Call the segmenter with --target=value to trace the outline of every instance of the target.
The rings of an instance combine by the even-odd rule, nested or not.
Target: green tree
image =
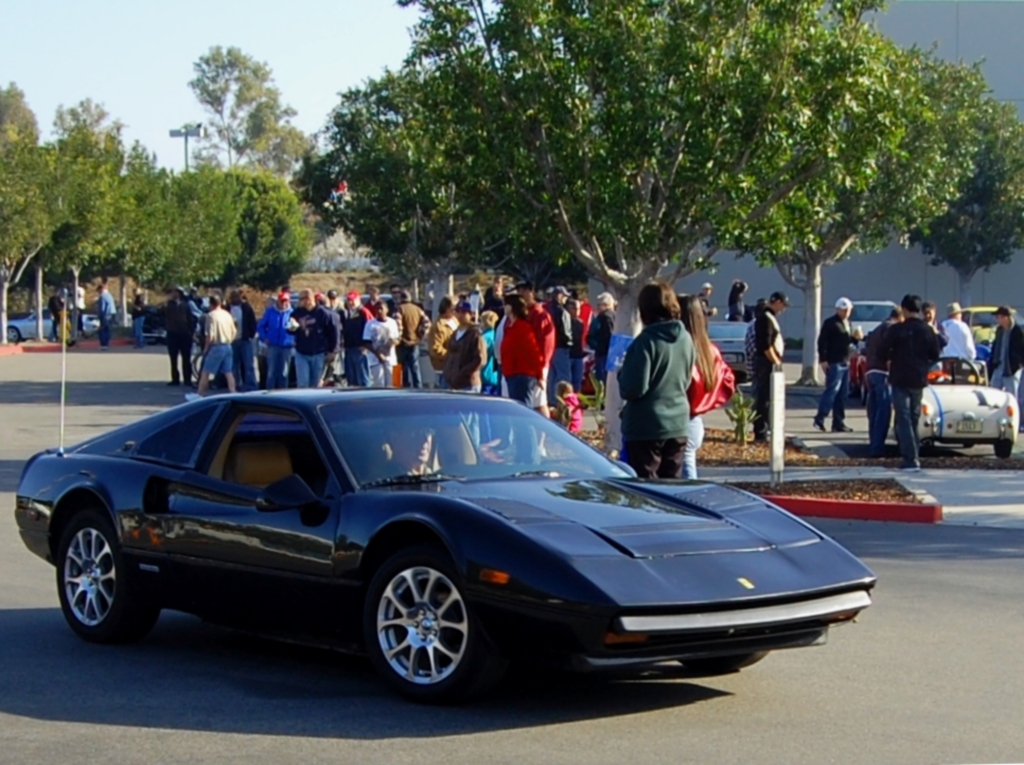
[[[456,270],[485,261],[505,233],[483,225],[484,217],[473,214],[470,197],[462,187],[463,177],[444,168],[436,140],[429,140],[420,127],[423,119],[414,96],[421,84],[414,72],[389,73],[361,88],[346,91],[332,114],[322,137],[323,151],[307,160],[300,175],[305,199],[330,227],[351,233],[361,246],[369,247],[386,272],[442,283]],[[337,191],[341,182],[349,189],[344,194]]]
[[[7,88],[0,87],[0,150],[12,139],[11,132],[24,136],[34,143],[38,141],[39,134],[36,116],[26,102],[24,93],[19,89],[15,83],[11,82]]]
[[[844,134],[860,133],[858,140],[844,141],[828,159],[824,174],[802,185],[763,219],[743,232],[736,247],[753,253],[763,265],[774,265],[789,284],[804,293],[804,322],[801,384],[817,384],[821,380],[817,360],[816,341],[822,321],[822,271],[856,252],[878,251],[897,239],[906,242],[912,228],[940,211],[967,169],[968,155],[963,149],[966,109],[986,88],[979,70],[938,61],[916,50],[904,51],[880,38],[869,62],[876,68],[857,99],[861,107],[844,126]]]
[[[839,130],[861,107],[857,98],[875,69],[869,54],[876,46],[875,34],[859,21],[870,2],[707,0],[509,0],[497,5],[478,0],[406,0],[422,9],[411,60],[423,73],[422,113],[430,116],[425,126],[440,136],[448,163],[471,171],[496,194],[512,193],[526,200],[537,216],[555,219],[566,246],[593,276],[608,284],[618,297],[617,331],[635,333],[639,325],[635,299],[642,285],[659,274],[673,280],[707,264],[721,245],[770,212],[796,188],[825,172],[827,158],[851,138]],[[617,386],[609,385],[609,407],[617,407]]]
[[[294,274],[301,271],[308,257],[312,244],[310,231],[305,221],[302,207],[296,194],[285,181],[267,172],[257,173],[234,171],[228,175],[235,188],[235,204],[239,212],[236,241],[219,280],[222,286],[247,285],[263,290],[270,290],[287,283]]]
[[[170,207],[169,216],[173,224],[173,237],[168,246],[169,252],[158,271],[153,276],[154,280],[169,285],[188,285],[196,283],[213,283],[219,280],[231,259],[237,257],[239,224],[241,213],[236,184],[228,173],[210,166],[203,166],[194,171],[173,176],[170,183]]]
[[[971,281],[978,272],[987,271],[994,265],[1010,262],[1016,251],[1024,247],[1024,127],[1013,104],[1000,102],[988,96],[979,98],[960,112],[968,123],[973,141],[969,167],[944,209],[915,232],[911,240],[921,243],[924,253],[933,257],[934,264],[945,263],[952,267],[958,275],[960,303],[971,306]]]
[[[52,229],[52,219],[48,199],[48,189],[52,181],[52,156],[48,150],[37,145],[33,135],[12,132],[11,139],[0,152],[0,343],[7,344],[8,296],[10,285],[18,281],[49,240]]]
[[[281,93],[274,84],[270,67],[233,47],[214,46],[194,64],[195,77],[188,85],[212,119],[213,131],[206,140],[206,145],[197,151],[197,159],[224,164],[230,169],[238,165],[252,165],[282,175],[289,175],[310,146],[307,138],[289,122],[297,112],[281,102]]]

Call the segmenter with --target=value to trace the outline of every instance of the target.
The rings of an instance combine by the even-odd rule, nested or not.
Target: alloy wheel
[[[462,661],[468,642],[469,624],[466,608],[461,594],[451,580],[441,572],[424,565],[403,570],[392,579],[382,593],[378,604],[376,624],[377,637],[385,660],[394,672],[407,681],[419,685],[433,685],[450,677]]]
[[[67,603],[76,619],[86,626],[94,627],[102,623],[109,613],[114,603],[116,579],[115,561],[113,551],[108,541],[100,531],[87,526],[77,532],[68,547],[64,562],[64,584]]]

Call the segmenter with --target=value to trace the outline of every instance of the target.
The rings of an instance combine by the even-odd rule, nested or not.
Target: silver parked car
[[[7,331],[7,338],[9,343],[18,343],[28,340],[36,340],[36,312],[32,312],[16,314],[8,318]],[[98,332],[100,323],[97,316],[90,314],[82,314],[83,336],[88,337]],[[51,319],[49,310],[43,310],[43,322],[44,339],[48,339],[51,328]]]
[[[733,371],[738,383],[746,382],[751,376],[746,357],[745,346],[745,338],[748,324],[740,322],[708,322],[708,329],[709,339],[721,352],[724,360]]]

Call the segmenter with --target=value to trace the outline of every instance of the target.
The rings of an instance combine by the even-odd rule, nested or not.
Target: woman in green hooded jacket
[[[628,348],[618,374],[619,389],[625,404],[621,413],[621,421],[628,462],[641,478],[674,478],[680,476],[684,455],[690,414],[687,391],[690,384],[695,357],[694,345],[680,318],[680,308],[676,295],[667,284],[656,282],[645,286],[638,296],[638,309],[644,329]]]

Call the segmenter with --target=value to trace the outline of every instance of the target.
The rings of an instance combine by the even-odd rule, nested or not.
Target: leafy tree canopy
[[[212,119],[212,131],[196,154],[199,159],[232,168],[238,165],[250,165],[281,175],[289,175],[309,147],[308,139],[289,122],[296,114],[295,110],[282,103],[280,91],[274,84],[271,69],[266,63],[260,62],[235,47],[214,46],[194,64],[195,77],[188,85]]]
[[[38,141],[39,135],[38,126],[35,114],[28,105],[25,99],[25,94],[12,81],[7,88],[0,87],[0,151],[10,141],[15,133],[26,137],[33,143]]]
[[[965,304],[971,304],[970,282],[979,271],[987,271],[994,265],[1009,262],[1016,251],[1024,247],[1024,128],[1014,105],[983,96],[967,104],[951,104],[962,108],[957,112],[968,128],[960,146],[970,149],[969,170],[963,175],[945,207],[913,233],[913,241],[919,242],[935,264],[946,263],[957,272],[960,283],[960,300]]]

